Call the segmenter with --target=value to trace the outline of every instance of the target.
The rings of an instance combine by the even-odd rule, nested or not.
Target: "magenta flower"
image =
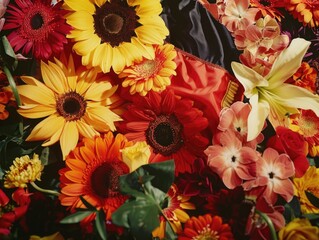
[[[256,164],[257,172],[257,179],[252,181],[248,181],[243,184],[244,189],[247,191],[251,190],[253,188],[258,188],[254,190],[259,190],[269,204],[275,204],[279,195],[283,197],[287,202],[291,201],[294,192],[293,187],[293,183],[289,178],[295,174],[295,170],[293,162],[287,154],[279,154],[275,149],[271,148],[267,148],[263,153],[262,157],[260,157]]]
[[[234,131],[228,130],[221,133],[219,139],[220,141],[220,145],[214,145],[210,146],[204,151],[208,158],[208,164],[212,170],[218,174],[221,178],[226,187],[233,190],[236,186],[240,186],[243,182],[243,180],[254,180],[256,176],[256,162],[258,158],[258,154],[254,149],[244,146],[242,146],[242,142],[237,138]]]

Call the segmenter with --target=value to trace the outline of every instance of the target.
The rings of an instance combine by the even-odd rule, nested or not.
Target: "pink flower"
[[[258,187],[254,190],[259,190],[269,204],[275,204],[279,195],[283,197],[287,202],[291,201],[294,192],[293,189],[293,183],[289,178],[295,174],[295,170],[294,165],[290,158],[287,154],[279,154],[275,149],[271,148],[267,148],[263,153],[262,157],[259,158],[256,164],[257,172],[257,179],[250,181],[244,182],[243,186],[246,191],[249,191],[253,188]]]
[[[254,55],[262,53],[266,53],[271,54],[275,52],[281,51],[287,47],[289,43],[289,37],[286,35],[280,33],[280,27],[275,18],[272,18],[268,15],[265,17],[257,20],[256,24],[252,24],[248,26],[244,29],[239,30],[235,32],[235,44],[237,48],[242,50],[247,49]]]
[[[238,139],[233,131],[229,130],[228,131],[222,132],[220,136],[220,145],[214,145],[210,146],[204,151],[208,158],[208,164],[212,170],[218,174],[222,179],[226,187],[233,190],[236,186],[240,186],[243,182],[243,180],[251,180],[255,179],[256,173],[256,162],[258,158],[257,152],[253,149],[248,147],[242,146],[242,142]]]
[[[254,23],[259,10],[258,8],[249,8],[249,0],[228,0],[225,7],[224,14],[221,19],[221,23],[226,26],[226,27],[230,32],[234,32],[239,29],[244,29],[249,25]]]
[[[229,129],[235,132],[236,135],[238,139],[242,141],[245,146],[248,146],[255,149],[257,144],[263,141],[263,135],[261,134],[255,139],[251,141],[247,142],[247,122],[248,116],[251,110],[251,108],[249,104],[248,103],[244,103],[240,101],[238,101],[234,103],[229,107],[225,108],[224,107],[221,111],[219,117],[220,121],[218,126],[217,129],[223,132]],[[215,143],[217,143],[215,141],[219,142],[218,138],[219,134],[215,134],[214,144]]]

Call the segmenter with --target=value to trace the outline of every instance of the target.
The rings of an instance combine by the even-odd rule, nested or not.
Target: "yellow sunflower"
[[[76,42],[73,47],[76,53],[82,56],[82,64],[101,68],[104,73],[109,72],[111,68],[117,73],[121,72],[125,66],[129,65],[135,60],[146,56],[153,57],[151,44],[163,44],[164,40],[169,32],[163,20],[159,15],[163,9],[159,0],[146,1],[144,0],[89,0],[65,0],[64,8],[70,11],[67,17],[67,23],[71,25],[73,29],[67,37],[72,39]]]
[[[165,90],[165,88],[171,84],[170,78],[172,75],[176,75],[175,68],[176,70],[176,64],[174,61],[174,59],[177,55],[173,45],[169,44],[163,45],[153,45],[155,55],[153,59],[143,58],[142,60],[136,61],[131,65],[125,68],[119,75],[120,78],[125,78],[121,85],[124,87],[130,87],[130,94],[138,93],[142,96],[144,96],[151,90],[158,92]]]
[[[39,141],[46,140],[41,146],[49,146],[59,141],[64,159],[69,152],[74,149],[80,136],[92,138],[100,132],[115,131],[114,121],[120,121],[121,119],[112,108],[118,104],[119,98],[114,94],[116,90],[117,86],[112,86],[107,77],[98,74],[96,69],[88,69],[81,68],[75,69],[72,54],[69,59],[65,64],[55,58],[55,63],[49,61],[48,64],[41,62],[41,72],[44,83],[30,76],[22,76],[21,78],[26,84],[17,87],[22,103],[18,111],[23,117],[35,119],[40,118],[46,118],[35,126],[26,141]]]
[[[319,169],[314,166],[310,166],[305,174],[300,178],[293,178],[294,188],[294,195],[297,196],[300,202],[301,209],[302,213],[319,213],[319,209],[314,206],[309,200],[305,192],[308,191],[310,192],[317,197],[319,197]]]

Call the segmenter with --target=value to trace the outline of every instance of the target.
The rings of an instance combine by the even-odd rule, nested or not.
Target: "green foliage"
[[[112,222],[117,225],[125,227],[129,229],[136,239],[151,239],[152,231],[160,225],[159,217],[162,213],[162,207],[167,199],[166,200],[167,195],[166,194],[174,180],[174,171],[175,167],[173,159],[163,162],[150,164],[141,166],[133,172],[129,174],[120,177],[120,186],[121,192],[130,196],[130,198],[119,208],[112,214]],[[171,239],[175,239],[176,237],[169,225],[166,229],[166,233]]]

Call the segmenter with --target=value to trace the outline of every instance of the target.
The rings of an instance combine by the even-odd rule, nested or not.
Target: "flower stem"
[[[278,240],[276,231],[273,224],[271,220],[267,215],[267,214],[264,213],[258,210],[256,210],[256,213],[261,216],[261,217],[267,224],[270,230],[270,232],[272,240]]]
[[[41,192],[46,193],[57,196],[61,195],[60,194],[59,192],[52,190],[44,189],[35,184],[35,182],[31,182],[30,184],[37,190]]]
[[[14,96],[18,106],[22,105],[21,104],[21,101],[19,96],[15,82],[11,73],[7,66],[6,67],[4,64],[3,69],[6,75],[8,80]]]

